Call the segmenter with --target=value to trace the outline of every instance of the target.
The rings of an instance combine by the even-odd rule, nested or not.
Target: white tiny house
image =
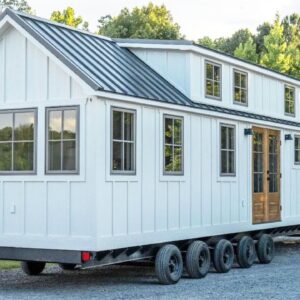
[[[102,265],[140,259],[156,259],[156,270],[161,283],[173,283],[178,281],[182,272],[182,251],[190,277],[202,277],[206,275],[210,262],[210,251],[216,269],[220,272],[227,272],[232,266],[235,246],[239,264],[244,268],[252,265],[256,253],[261,262],[270,262],[273,254],[273,245],[270,235],[295,233],[300,228],[300,202],[297,196],[300,192],[300,129],[299,80],[185,41],[113,40],[71,28],[32,16],[6,9],[0,19],[0,259],[22,260],[25,273],[34,274],[41,272],[45,262],[58,262],[65,267]],[[193,267],[195,255],[201,253],[205,259],[196,271]],[[164,267],[170,261],[173,268]]]

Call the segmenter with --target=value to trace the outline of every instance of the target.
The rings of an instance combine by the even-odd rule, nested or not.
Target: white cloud
[[[277,12],[283,16],[295,12],[300,12],[300,0],[199,0],[187,0],[183,1],[173,0],[151,0],[157,4],[165,4],[171,11],[175,21],[179,23],[184,34],[190,39],[196,39],[205,35],[213,37],[225,36],[229,36],[236,30],[240,28],[248,28],[254,32],[258,25],[265,21],[272,21]],[[36,11],[38,16],[49,17],[53,10],[62,9],[68,6],[74,7],[77,12],[90,22],[92,30],[96,30],[97,25],[97,21],[100,17],[108,14],[115,15],[124,7],[130,8],[147,4],[150,0],[101,0],[97,1],[93,0],[79,0],[75,1],[67,0],[28,0],[30,4]]]

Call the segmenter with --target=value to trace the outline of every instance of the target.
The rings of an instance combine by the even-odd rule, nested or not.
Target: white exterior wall
[[[300,203],[297,198],[299,191],[300,168],[293,165],[293,142],[284,142],[284,133],[296,133],[289,128],[282,129],[282,222],[252,226],[251,163],[251,138],[244,135],[244,129],[256,124],[227,115],[211,117],[212,113],[152,102],[135,99],[125,101],[125,97],[119,96],[120,101],[110,100],[106,97],[87,99],[93,92],[71,72],[36,43],[12,28],[0,37],[0,109],[38,108],[37,159],[37,175],[12,176],[0,176],[0,246],[29,247],[48,249],[103,250],[228,233],[300,223]],[[80,105],[80,175],[45,175],[45,107]],[[137,173],[133,176],[114,176],[110,174],[110,116],[111,106],[136,110],[137,122],[137,152],[136,163]],[[163,163],[163,117],[164,113],[184,116],[184,176],[162,176]],[[219,176],[219,123],[235,124],[236,128],[237,154],[237,175],[233,178],[223,178]],[[177,55],[167,61],[173,61],[172,70],[164,73],[168,79],[168,72],[173,73],[172,81],[188,93],[196,89],[191,85],[184,87],[191,80],[180,71],[185,68],[185,63],[193,58],[190,54],[181,58]],[[274,125],[257,122],[258,126],[271,127]],[[223,69],[223,85],[226,77]],[[165,65],[167,71],[172,67]],[[272,92],[278,97],[278,91]]]
[[[125,103],[121,101],[115,101],[99,99],[97,110],[101,115],[101,131],[100,136],[105,136],[103,143],[105,151],[100,154],[101,165],[106,167],[100,169],[100,183],[97,188],[98,210],[98,249],[107,249],[176,240],[276,227],[300,223],[300,203],[296,196],[300,191],[300,186],[296,183],[300,178],[300,167],[295,167],[293,159],[293,141],[284,141],[284,134],[300,134],[297,132],[254,122],[230,120],[230,116],[216,117],[206,116],[199,113],[190,113],[177,110]],[[268,224],[252,225],[252,137],[244,135],[244,129],[252,126],[259,126],[281,130],[282,190],[281,194],[282,214],[282,221]],[[110,162],[111,158],[110,139],[110,115],[111,107],[116,107],[137,110],[137,174],[133,176],[118,176],[110,175]],[[184,176],[163,176],[163,114],[178,115],[184,117]],[[219,170],[220,148],[219,144],[221,123],[236,125],[236,177],[219,177]]]
[[[0,175],[0,246],[6,246],[68,249],[77,249],[94,248],[96,235],[95,194],[94,188],[96,177],[93,161],[96,156],[92,143],[86,143],[87,140],[93,140],[92,131],[86,131],[85,128],[91,128],[97,122],[85,116],[94,113],[87,100],[87,96],[92,92],[70,73],[63,68],[56,60],[41,49],[15,29],[11,28],[0,38],[0,109],[37,108],[37,175]],[[45,175],[45,107],[68,106],[70,105],[80,105],[80,175]]]
[[[300,99],[299,95],[300,89],[300,82],[297,86],[286,77],[286,81],[276,79],[262,73],[258,73],[244,67],[240,67],[237,60],[235,65],[231,64],[216,58],[211,53],[211,57],[188,51],[179,50],[132,48],[131,51],[143,60],[178,88],[187,96],[193,100],[199,102],[260,114],[288,120],[300,120]],[[217,100],[205,97],[205,60],[207,60],[221,64],[222,68],[222,100]],[[244,71],[248,74],[248,106],[240,105],[233,102],[233,69]],[[285,83],[295,86],[296,90],[296,117],[286,116],[284,112],[284,87]]]

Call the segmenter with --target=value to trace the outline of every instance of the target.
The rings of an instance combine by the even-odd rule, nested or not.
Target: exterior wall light
[[[293,140],[293,138],[291,134],[286,134],[285,136],[285,140],[288,141]]]
[[[244,135],[248,136],[248,135],[252,136],[253,134],[253,130],[251,128],[247,128],[245,129],[244,130]]]

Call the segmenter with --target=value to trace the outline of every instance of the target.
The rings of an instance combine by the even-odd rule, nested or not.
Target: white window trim
[[[80,142],[80,106],[78,105],[72,105],[70,106],[64,106],[46,107],[45,110],[45,165],[45,175],[79,175],[80,173],[80,148],[79,150]],[[65,110],[76,110],[77,114],[76,125],[76,162],[75,160],[76,169],[73,171],[63,170],[57,171],[53,171],[49,170],[49,149],[48,145],[49,137],[48,138],[49,132],[49,112],[54,111],[63,111]]]
[[[0,111],[0,115],[3,114],[7,114],[11,113],[11,114],[15,115],[15,113],[23,113],[30,112],[34,113],[34,137],[33,141],[34,145],[33,149],[34,153],[33,158],[33,170],[31,171],[17,171],[13,170],[9,171],[0,171],[0,176],[5,175],[14,175],[18,176],[29,175],[36,175],[37,173],[37,144],[38,116],[38,109],[36,108],[20,108],[16,109],[5,109]],[[14,143],[13,139],[11,143]],[[12,150],[13,152],[13,147]]]
[[[110,174],[113,176],[117,175],[124,176],[135,176],[137,171],[136,168],[136,134],[137,130],[136,125],[136,119],[137,111],[133,109],[129,109],[116,106],[112,106],[110,112]],[[134,137],[133,140],[134,148],[133,146],[134,155],[134,159],[133,163],[134,167],[134,170],[130,171],[122,170],[113,170],[112,166],[113,156],[113,141],[114,143],[113,134],[113,113],[114,111],[118,111],[124,113],[132,113],[133,115],[133,133]]]

